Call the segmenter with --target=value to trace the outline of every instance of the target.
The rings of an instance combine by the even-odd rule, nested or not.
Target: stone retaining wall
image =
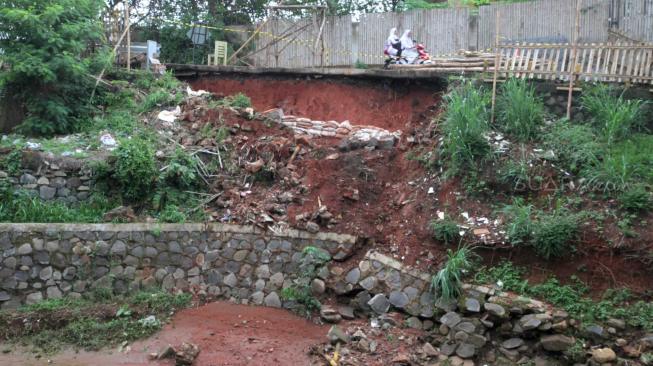
[[[278,307],[282,306],[279,290],[290,285],[305,247],[312,246],[328,251],[334,259],[343,259],[351,253],[356,243],[356,237],[329,233],[313,234],[292,229],[273,235],[253,227],[219,224],[0,224],[0,308],[13,308],[22,304],[31,304],[47,298],[59,298],[63,296],[79,297],[83,292],[96,288],[111,288],[118,293],[151,286],[160,286],[166,289],[197,290],[213,297]]]
[[[0,181],[7,181],[12,185],[15,190],[22,190],[35,197],[39,197],[45,201],[56,200],[68,203],[73,203],[86,200],[90,195],[93,182],[90,169],[82,167],[68,168],[62,167],[55,163],[44,163],[34,167],[24,167],[19,174],[11,175],[7,172],[0,170]]]

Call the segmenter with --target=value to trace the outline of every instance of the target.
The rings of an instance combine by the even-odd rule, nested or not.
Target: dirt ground
[[[459,179],[443,181],[439,174],[427,171],[416,159],[424,152],[437,150],[437,135],[433,135],[433,119],[439,113],[443,87],[436,84],[408,84],[401,82],[265,77],[226,76],[190,81],[193,89],[204,89],[224,96],[242,92],[249,96],[256,111],[280,107],[285,113],[322,120],[334,119],[338,121],[349,120],[353,124],[368,124],[402,132],[401,142],[392,150],[359,150],[347,152],[338,152],[338,141],[326,139],[313,139],[314,148],[309,153],[301,154],[293,163],[295,172],[307,189],[302,198],[288,205],[287,214],[281,219],[301,228],[295,217],[300,214],[315,211],[322,202],[336,218],[336,224],[324,229],[369,238],[370,247],[361,248],[362,253],[371,247],[428,271],[434,271],[446,254],[446,247],[432,238],[428,225],[436,216],[436,211],[468,212],[470,216],[496,218],[495,208],[510,202],[511,196],[497,191],[491,202],[467,195]],[[485,264],[492,265],[506,259],[531,269],[530,279],[539,282],[554,274],[564,280],[574,274],[590,285],[593,294],[598,296],[607,288],[627,287],[639,293],[646,292],[653,277],[648,265],[635,259],[634,250],[651,247],[651,231],[643,230],[639,238],[624,240],[619,232],[608,227],[605,235],[599,235],[592,223],[582,228],[583,233],[574,256],[543,262],[527,248],[517,249],[507,245],[482,246],[478,251],[483,257]],[[279,192],[285,189],[275,184],[266,191],[254,190],[246,200],[248,208],[259,207],[271,190]],[[249,122],[252,130],[243,134],[254,141],[270,133],[289,137],[282,132],[260,127],[260,123]],[[355,189],[361,198],[353,201],[344,197]],[[622,247],[614,248],[610,242],[622,242]],[[545,191],[542,201],[548,198]],[[332,160],[326,156],[338,156]],[[433,187],[434,194],[427,193]]]
[[[148,361],[148,355],[159,351],[167,345],[179,346],[183,341],[199,345],[200,353],[194,365],[198,366],[281,365],[310,365],[309,347],[325,341],[328,328],[314,324],[307,320],[280,309],[239,305],[223,302],[215,302],[196,308],[181,311],[154,337],[131,344],[129,352],[121,353],[115,349],[91,352],[69,350],[53,356],[37,359],[26,349],[16,349],[9,353],[0,355],[0,366],[13,366],[18,365],[31,366],[50,365],[73,366],[117,365],[124,366],[151,365],[174,365],[174,360]],[[6,345],[0,345],[4,350]]]

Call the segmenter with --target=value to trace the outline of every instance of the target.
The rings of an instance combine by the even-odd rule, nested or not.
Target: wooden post
[[[500,39],[500,34],[499,36],[500,28],[499,24],[500,20],[500,12],[499,7],[497,7],[495,21],[496,22],[495,29],[496,34],[495,37],[495,59],[494,68],[493,83],[492,100],[491,119],[491,123],[494,124],[495,120],[496,98],[498,71],[501,61],[499,45]]]
[[[566,116],[570,121],[571,117],[571,112],[573,96],[575,73],[576,66],[578,55],[577,47],[578,43],[578,39],[580,35],[580,20],[581,8],[582,0],[576,0],[576,7],[575,26],[572,45],[572,61],[570,65],[569,82],[568,100],[567,107],[567,112]]]
[[[125,24],[127,31],[127,70],[130,71],[131,69],[131,51],[130,22],[130,9],[129,0],[125,0],[124,4],[125,8]]]

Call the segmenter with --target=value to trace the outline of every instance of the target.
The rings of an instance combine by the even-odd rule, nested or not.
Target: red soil
[[[131,351],[125,354],[112,350],[106,350],[98,352],[79,352],[69,351],[50,357],[51,363],[46,359],[36,359],[28,352],[13,352],[9,354],[0,354],[0,365],[56,365],[79,366],[110,365],[135,366],[140,365],[174,365],[174,360],[148,361],[148,354],[157,352],[167,345],[179,346],[183,341],[199,345],[200,352],[194,366],[279,365],[310,365],[309,346],[325,341],[328,328],[315,325],[284,310],[261,307],[254,307],[218,302],[182,311],[174,316],[171,322],[152,338],[131,344]]]
[[[442,88],[437,85],[414,85],[366,81],[324,80],[236,77],[231,76],[196,80],[192,87],[226,95],[242,92],[250,96],[257,111],[281,106],[287,114],[324,120],[349,120],[354,124],[368,124],[404,132],[399,146],[392,150],[338,152],[336,139],[313,139],[314,149],[299,155],[293,164],[307,191],[300,200],[289,205],[286,220],[296,225],[295,215],[314,212],[320,201],[340,222],[327,230],[352,234],[371,239],[371,245],[362,248],[347,265],[352,264],[369,249],[373,248],[428,271],[435,271],[445,256],[447,247],[433,239],[427,225],[434,219],[438,210],[454,213],[466,211],[473,216],[496,217],[495,208],[511,201],[509,196],[500,192],[490,201],[466,196],[460,178],[443,181],[430,175],[420,163],[408,158],[409,154],[415,156],[421,153],[419,149],[409,150],[407,138],[411,135],[426,151],[435,149],[435,142],[428,135],[429,125],[438,108]],[[633,249],[650,250],[653,242],[652,230],[639,230],[642,235],[622,248],[610,246],[607,238],[598,236],[595,226],[585,226],[575,255],[546,262],[527,249],[505,248],[478,249],[486,264],[494,264],[509,258],[516,264],[530,269],[530,280],[538,282],[554,274],[564,281],[575,275],[589,284],[594,295],[599,295],[607,288],[627,287],[641,293],[648,289],[653,278],[650,267],[631,255]],[[268,127],[256,122],[239,122],[252,126],[252,131],[244,134],[253,142],[262,136],[288,136],[287,132]],[[245,200],[249,209],[258,208],[271,191],[282,192],[284,187],[275,184],[271,187],[255,189]],[[609,233],[610,228],[606,226],[606,235],[613,242],[619,242],[619,232]],[[360,199],[356,201],[344,197],[353,190],[358,190]],[[336,153],[339,157],[331,161],[324,158]],[[427,194],[429,187],[434,187],[435,195]]]
[[[439,89],[431,86],[405,86],[398,83],[387,84],[382,81],[360,81],[356,83],[329,80],[281,79],[219,77],[221,78],[206,78],[190,83],[194,89],[202,89],[227,96],[242,92],[251,98],[253,106],[258,112],[273,108],[282,108],[285,114],[300,116],[316,120],[334,120],[340,122],[348,120],[355,125],[371,125],[391,130],[404,130],[409,122],[420,121],[420,114],[439,100]]]

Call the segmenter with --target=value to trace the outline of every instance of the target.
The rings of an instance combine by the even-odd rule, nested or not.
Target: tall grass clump
[[[653,184],[653,150],[653,136],[645,134],[636,134],[627,140],[617,143],[611,145],[608,151],[598,165],[584,169],[581,174],[586,180],[586,184],[591,190],[607,192],[622,192],[637,184]]]
[[[552,125],[550,129],[544,136],[544,146],[554,151],[556,160],[568,171],[575,174],[583,169],[597,165],[603,153],[603,148],[599,142],[592,128],[586,125],[572,124],[568,119],[562,119]]]
[[[508,80],[501,86],[499,95],[497,101],[497,116],[498,126],[500,130],[516,138],[521,141],[527,141],[535,139],[544,121],[544,105],[540,99],[536,96],[534,87],[527,84],[526,80],[513,78]]]
[[[487,158],[491,152],[491,148],[485,136],[489,130],[488,113],[489,96],[487,92],[470,82],[465,82],[453,90],[446,98],[447,105],[444,118],[443,131],[442,155],[449,161],[450,174],[454,174],[463,169],[476,168],[478,162]]]
[[[537,254],[546,259],[557,258],[569,253],[572,241],[577,238],[579,221],[577,216],[565,209],[557,209],[550,213],[543,213],[538,216],[538,219],[533,226],[532,243]]]
[[[471,248],[464,246],[455,251],[448,250],[447,255],[447,261],[444,266],[437,274],[432,277],[431,283],[431,287],[436,295],[437,299],[446,302],[457,299],[460,295],[462,291],[462,279],[466,272],[472,267],[474,254]]]
[[[622,93],[617,95],[616,90],[609,86],[602,84],[597,84],[587,89],[581,97],[581,102],[582,108],[588,111],[592,118],[592,122],[608,144],[618,141],[626,137],[633,129],[639,125],[639,118],[643,113],[644,102],[640,100],[625,100]]]
[[[523,198],[514,198],[513,203],[505,207],[503,211],[509,221],[507,231],[507,237],[511,244],[515,245],[527,243],[531,238],[534,225],[533,218],[532,220],[534,208],[531,204],[527,204]]]

